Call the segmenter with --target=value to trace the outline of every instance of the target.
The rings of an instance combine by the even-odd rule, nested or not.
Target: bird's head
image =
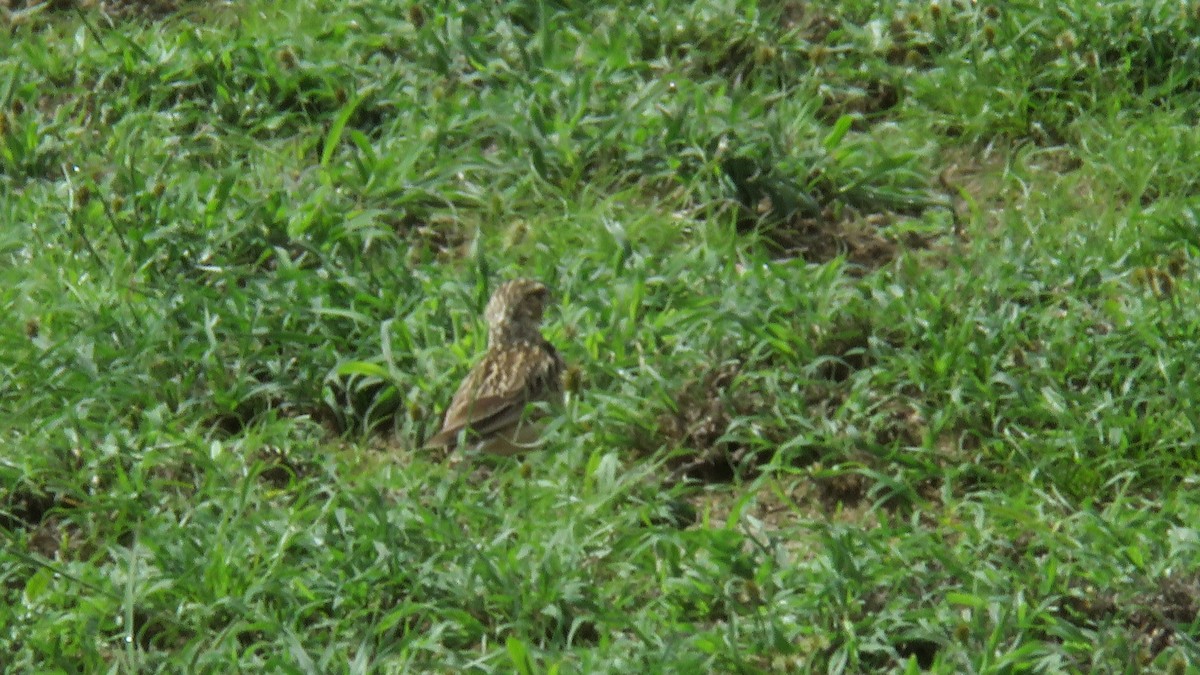
[[[501,284],[494,292],[485,310],[485,319],[489,327],[489,340],[493,345],[516,340],[533,340],[540,339],[540,326],[545,309],[550,301],[550,294],[546,286],[537,281],[529,279],[514,279]]]

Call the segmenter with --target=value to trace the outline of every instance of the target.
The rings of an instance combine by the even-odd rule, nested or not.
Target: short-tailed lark
[[[540,426],[525,412],[529,403],[561,401],[563,362],[555,349],[542,335],[540,329],[544,310],[550,299],[548,289],[536,280],[516,279],[504,283],[494,292],[485,310],[485,319],[488,325],[488,348],[483,358],[470,372],[458,388],[446,412],[441,430],[427,441],[426,447],[457,448],[462,438],[466,447],[493,454],[509,455],[537,448]]]

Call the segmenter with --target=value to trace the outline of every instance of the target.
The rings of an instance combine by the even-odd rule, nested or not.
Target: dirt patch
[[[1190,577],[1171,576],[1160,580],[1155,591],[1138,595],[1131,604],[1133,609],[1125,624],[1137,634],[1142,645],[1152,656],[1156,656],[1164,650],[1176,644],[1179,634],[1177,626],[1194,625],[1200,608],[1200,578],[1194,575]],[[1198,635],[1190,635],[1191,640]]]
[[[1147,660],[1152,660],[1165,650],[1179,643],[1180,628],[1194,625],[1200,612],[1200,574],[1171,575],[1158,579],[1153,588],[1139,592],[1130,597],[1121,597],[1115,592],[1098,589],[1090,585],[1075,584],[1075,594],[1064,600],[1061,612],[1066,619],[1090,625],[1101,625],[1117,617],[1133,635]],[[1186,636],[1187,641],[1193,641],[1200,636],[1194,634]]]
[[[757,233],[766,247],[779,257],[800,257],[812,263],[822,263],[844,255],[855,269],[864,273],[882,267],[894,259],[901,250],[927,248],[947,232],[930,232],[928,226],[915,221],[930,208],[950,208],[951,202],[937,191],[921,193],[914,188],[903,197],[862,187],[845,190],[819,169],[812,169],[807,176],[797,177],[790,168],[775,165],[770,158],[735,156],[723,161],[721,167],[738,207],[738,231]],[[950,210],[956,224],[959,214]]]
[[[3,495],[3,506],[0,510],[0,528],[10,530],[35,527],[39,524],[50,510],[60,505],[61,496],[33,490],[26,488],[18,487]]]
[[[843,255],[851,265],[849,271],[854,274],[864,274],[884,266],[893,260],[902,250],[927,248],[935,237],[911,233],[888,234],[888,227],[897,223],[901,217],[894,213],[861,214],[853,210],[845,210],[838,216],[833,209],[827,209],[815,218],[798,217],[785,225],[772,228],[766,236],[770,242],[783,255],[797,255],[812,263],[824,263]]]
[[[710,363],[722,363],[685,383],[673,396],[674,408],[657,416],[657,434],[639,440],[638,446],[650,451],[661,446],[678,449],[668,463],[668,484],[685,481],[708,484],[750,480],[759,475],[775,457],[777,448],[787,440],[788,434],[782,427],[768,425],[748,431],[741,423],[775,407],[774,395],[754,381],[752,372],[742,377],[745,365],[742,361],[714,359]],[[829,379],[815,383],[805,395],[814,411],[837,405],[846,381],[856,371],[869,365],[870,360],[865,351],[866,337],[856,340],[834,330],[819,348],[825,358],[818,374]],[[815,460],[821,455],[815,450],[799,448],[788,457],[791,466],[802,466]]]
[[[69,516],[68,512],[79,507],[79,503],[72,498],[60,494],[46,493],[20,487],[3,496],[3,505],[0,509],[0,528],[13,532],[24,531],[28,533],[28,550],[50,560],[73,559],[88,553],[82,551],[86,545],[82,530]]]
[[[770,470],[815,472],[810,481],[813,491],[803,496],[830,511],[860,504],[878,481],[870,476],[872,471],[884,472],[895,463],[889,448],[921,448],[930,442],[928,425],[915,392],[911,398],[899,393],[872,404],[869,418],[857,429],[862,441],[854,446],[863,450],[848,454],[844,449],[792,444],[781,456],[778,449],[795,437],[795,432],[782,422],[762,419],[763,412],[777,408],[777,390],[760,380],[761,374],[779,368],[795,367],[791,362],[756,362],[752,364],[714,354],[707,362],[721,364],[687,381],[672,394],[673,407],[657,416],[655,430],[643,433],[635,445],[648,453],[665,446],[676,453],[667,464],[671,472],[666,483],[685,482],[704,484],[743,482]],[[804,409],[814,418],[831,417],[844,403],[856,374],[874,365],[872,341],[887,340],[871,322],[850,311],[847,318],[813,331],[809,341],[815,353],[803,390],[786,395],[802,397]],[[913,493],[883,498],[881,505],[900,508],[916,499],[936,501],[940,496],[941,482],[913,486]],[[816,464],[826,458],[837,458],[829,472],[823,472]],[[937,462],[939,466],[951,459],[931,451],[939,457],[911,461]]]
[[[818,118],[830,125],[843,115],[849,115],[853,117],[852,129],[862,131],[869,127],[871,121],[880,119],[882,115],[896,107],[902,101],[902,89],[893,83],[875,79],[863,83],[834,87],[822,87],[822,105],[818,112]]]
[[[316,467],[314,463],[309,460],[295,456],[294,453],[287,453],[280,448],[273,446],[267,446],[260,449],[254,456],[256,462],[261,468],[257,474],[259,479],[278,489],[284,488],[293,482],[301,480],[315,471]]]
[[[777,9],[781,27],[787,32],[794,32],[806,41],[818,43],[824,42],[831,33],[842,26],[841,17],[826,11],[810,2],[795,0],[787,0],[778,3],[764,3],[768,9],[773,5]]]
[[[870,488],[870,481],[864,474],[851,468],[826,470],[818,465],[813,467],[811,484],[792,497],[810,499],[820,506],[825,512],[834,512],[847,506],[852,507],[865,506]],[[847,462],[853,464],[858,462]]]
[[[798,521],[826,522],[853,525],[869,529],[877,526],[879,521],[875,511],[861,501],[831,509],[814,497],[813,481],[806,475],[793,475],[766,478],[747,487],[753,491],[752,497],[746,501],[746,488],[715,486],[697,490],[686,497],[686,501],[710,527],[724,528],[735,515],[734,508],[739,508],[738,516],[743,527],[753,534],[772,533],[783,531],[794,532]],[[790,553],[806,559],[817,555],[816,537],[800,537],[790,536],[783,545]]]
[[[954,148],[944,152],[940,160],[942,169],[939,175],[939,184],[956,198],[971,197],[977,204],[998,206],[1003,186],[1002,178],[1007,171],[1009,153],[994,152],[973,148]]]
[[[86,544],[82,529],[61,515],[48,515],[34,528],[29,532],[28,549],[50,560],[59,560],[74,559],[87,553],[82,551]]]
[[[756,464],[750,448],[730,440],[727,435],[732,421],[736,416],[750,412],[758,397],[736,395],[733,388],[742,366],[741,362],[728,362],[685,384],[675,397],[677,404],[674,410],[661,414],[658,419],[659,436],[666,438],[669,446],[695,449],[689,454],[676,456],[667,466],[672,470],[670,482],[685,478],[706,483],[720,483],[733,481],[744,467],[753,473]]]
[[[1069,147],[1041,148],[1019,157],[1019,147],[950,147],[941,153],[938,164],[942,167],[937,182],[950,201],[958,220],[971,221],[972,209],[984,217],[983,224],[989,228],[1001,226],[1000,214],[1028,200],[1030,194],[1069,189],[1073,204],[1082,210],[1093,210],[1103,201],[1096,198],[1098,190],[1087,180],[1074,180],[1061,184],[1062,177],[1077,172],[1082,166],[1082,161]],[[1010,188],[1012,175],[1022,174],[1020,190]]]

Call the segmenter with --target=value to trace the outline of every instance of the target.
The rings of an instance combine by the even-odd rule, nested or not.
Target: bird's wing
[[[520,422],[526,403],[541,397],[546,386],[547,377],[558,371],[557,354],[542,348],[519,346],[491,351],[473,368],[458,389],[446,413],[442,429],[425,443],[429,447],[446,446],[453,447],[460,432],[467,428],[473,436],[484,436]]]

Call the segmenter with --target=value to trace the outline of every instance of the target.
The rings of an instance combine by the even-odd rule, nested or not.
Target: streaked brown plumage
[[[561,396],[563,363],[553,346],[541,336],[540,325],[549,294],[544,284],[528,279],[517,279],[505,283],[496,289],[484,312],[489,331],[487,352],[460,385],[447,410],[441,430],[426,442],[427,447],[455,448],[464,434],[470,447],[493,454],[508,455],[534,449],[538,436],[538,426],[525,415],[528,403],[559,400]]]

